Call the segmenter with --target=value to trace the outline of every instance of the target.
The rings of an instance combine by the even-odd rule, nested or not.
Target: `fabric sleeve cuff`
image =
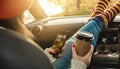
[[[72,59],[71,62],[72,60],[71,65],[71,69],[87,69],[87,65],[83,62],[78,60]]]

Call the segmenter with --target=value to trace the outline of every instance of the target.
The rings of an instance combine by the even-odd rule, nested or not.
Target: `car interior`
[[[74,15],[73,14],[69,16],[67,14],[63,16],[59,16],[59,14],[51,17],[46,15],[44,10],[43,9],[39,4],[37,0],[34,0],[33,6],[28,10],[34,20],[30,21],[27,23],[25,23],[25,25],[33,34],[37,40],[37,44],[32,41],[33,40],[27,39],[24,36],[17,33],[13,31],[0,27],[0,50],[0,59],[1,69],[42,69],[54,69],[54,68],[50,61],[47,57],[43,51],[43,50],[52,46],[53,45],[57,35],[60,31],[67,31],[68,33],[67,40],[73,36],[78,30],[86,24],[89,20],[90,15]],[[120,69],[120,14],[119,14],[107,24],[109,25],[107,26],[105,26],[103,30],[100,34],[93,52],[91,62],[87,69]],[[60,4],[55,0],[51,0],[49,1],[53,1],[58,4]],[[83,3],[81,6],[83,7],[82,9],[82,11],[85,6]],[[76,0],[79,2],[83,2],[83,0]],[[77,7],[79,11],[79,6],[79,4]],[[31,17],[27,19],[28,20],[30,20]],[[87,2],[88,2],[88,0],[84,0]],[[78,10],[77,14],[79,12]],[[84,11],[83,11],[83,12],[87,13]],[[64,12],[67,13],[69,12]],[[25,51],[27,50],[28,52]],[[59,0],[61,1],[63,0]],[[73,3],[72,1],[71,3]],[[62,5],[61,3],[60,5]],[[63,8],[65,8],[64,6]],[[90,9],[89,11],[91,11]],[[90,12],[88,13],[90,14]],[[41,49],[42,48],[44,49]],[[21,55],[18,55],[19,54]]]
[[[110,21],[109,25],[106,27],[104,29],[100,34],[98,39],[97,44],[95,48],[91,63],[89,67],[87,68],[90,69],[118,69],[119,65],[119,40],[120,42],[119,37],[119,25],[120,23],[119,16],[117,16],[111,21]],[[45,19],[45,24],[41,24],[41,22],[44,23],[44,21],[42,20],[27,24],[26,25],[33,34],[35,34],[36,37],[39,41],[40,46],[44,49],[47,48],[51,47],[54,41],[57,34],[60,30],[69,31],[69,33],[67,39],[68,39],[73,35],[83,26],[84,26],[89,18],[89,16],[81,16],[83,17],[79,16],[75,16],[71,17],[65,17],[55,18],[54,20],[54,18],[46,20]]]

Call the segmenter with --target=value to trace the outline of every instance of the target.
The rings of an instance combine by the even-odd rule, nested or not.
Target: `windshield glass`
[[[32,0],[34,1],[33,4],[32,8],[30,8],[30,10],[28,12],[24,13],[25,17],[24,19],[24,23],[28,23],[33,21],[35,20],[39,20],[50,17],[57,17],[64,16],[62,17],[67,16],[81,16],[90,15],[92,12],[98,0]],[[111,1],[108,6],[107,8],[108,8],[117,2],[119,0],[111,0]],[[31,14],[33,15],[30,15]]]
[[[92,11],[92,10],[96,4],[98,0],[38,0],[39,2],[39,3],[47,15],[48,16],[66,16],[81,15],[90,15]],[[110,2],[109,7],[114,4],[117,0],[111,0],[111,4]]]

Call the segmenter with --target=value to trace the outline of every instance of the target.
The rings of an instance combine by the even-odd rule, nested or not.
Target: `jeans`
[[[76,43],[75,42],[75,37],[76,33],[75,35],[71,37],[71,38],[67,40],[65,45],[64,48],[64,52],[62,53],[62,57],[56,60],[53,64],[56,69],[68,69],[71,63],[72,55],[72,48],[71,50],[72,44]],[[77,31],[77,32],[82,31],[89,32],[93,34],[94,38],[93,43],[92,43],[95,48],[96,44],[99,34],[103,29],[104,25],[104,22],[102,18],[100,17],[96,17],[92,19],[93,20],[87,21],[89,22]]]

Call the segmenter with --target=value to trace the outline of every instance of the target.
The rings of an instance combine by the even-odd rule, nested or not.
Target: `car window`
[[[48,16],[67,16],[82,15],[90,15],[92,11],[98,0],[39,0],[39,3],[42,7],[45,12]],[[111,4],[110,2],[109,7],[114,4],[117,0],[111,0]]]
[[[28,10],[24,12],[24,16],[23,19],[24,23],[28,23],[34,21],[35,20],[33,16],[32,16]]]

